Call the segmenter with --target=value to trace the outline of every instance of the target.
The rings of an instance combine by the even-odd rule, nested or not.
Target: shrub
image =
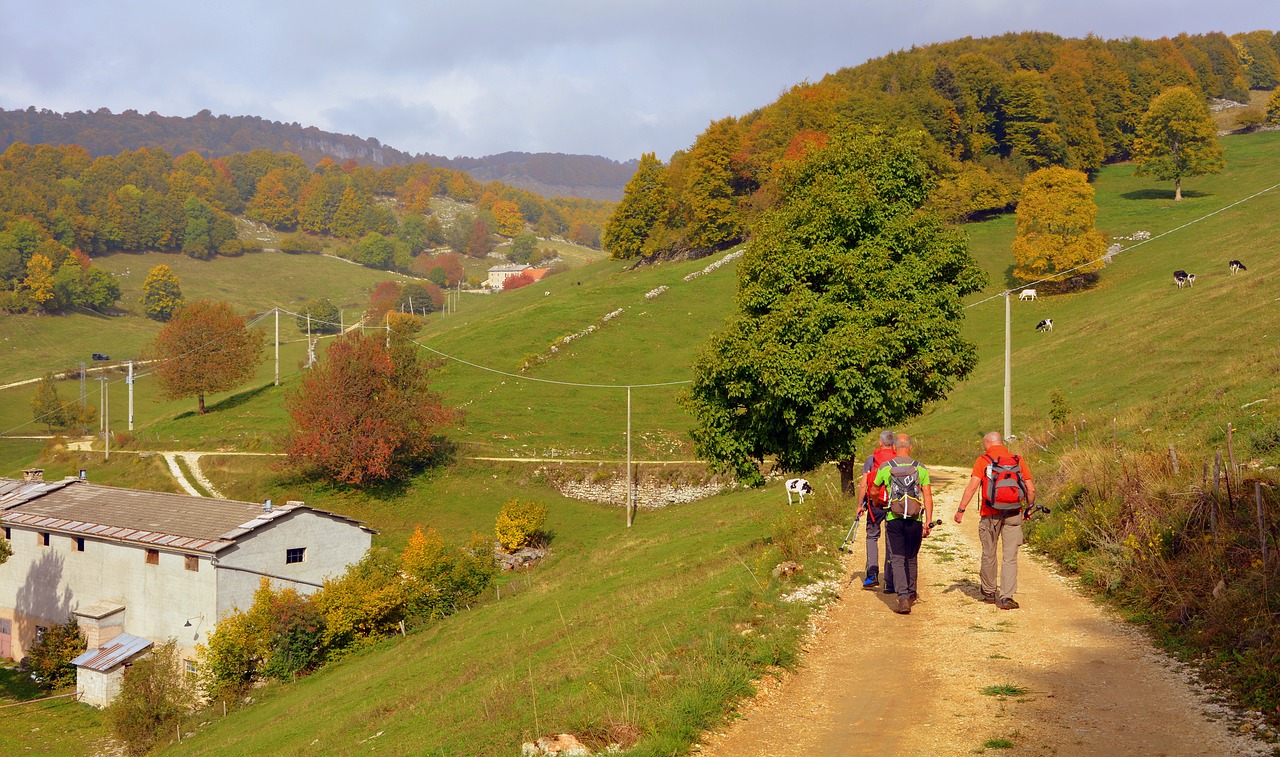
[[[546,506],[535,502],[513,499],[504,505],[497,518],[495,525],[496,536],[501,547],[508,552],[514,552],[532,543],[542,536],[542,529],[548,513]]]
[[[324,620],[314,596],[304,596],[291,588],[276,590],[271,587],[269,579],[263,578],[248,611],[235,611],[219,622],[206,647],[201,648],[202,686],[212,696],[235,695],[258,679],[288,680],[299,674],[312,670],[321,663],[323,652],[321,642],[324,630]]]
[[[300,233],[283,236],[278,244],[281,252],[293,254],[320,254],[323,249],[322,243],[318,240]]]
[[[194,693],[179,666],[180,662],[175,641],[171,639],[165,643],[154,646],[148,656],[134,663],[124,674],[119,694],[106,711],[114,736],[125,744],[131,754],[139,755],[147,753],[157,746],[179,725],[194,703]]]
[[[28,655],[24,664],[38,684],[48,689],[54,689],[73,684],[76,677],[76,669],[70,662],[87,648],[86,640],[73,616],[64,623],[47,628],[39,641],[28,650]]]
[[[1064,393],[1061,390],[1055,389],[1049,393],[1050,407],[1049,415],[1056,428],[1064,425],[1070,416],[1070,407]]]
[[[433,527],[424,532],[417,527],[401,557],[401,576],[405,582],[406,616],[424,619],[437,619],[451,614],[483,592],[491,585],[497,574],[491,544],[484,537],[477,535],[465,548],[449,547]]]

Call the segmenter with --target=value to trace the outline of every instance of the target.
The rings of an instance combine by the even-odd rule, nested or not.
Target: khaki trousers
[[[1023,543],[1022,524],[1023,517],[1021,511],[1013,511],[1007,515],[982,516],[979,523],[979,537],[982,549],[980,574],[981,590],[986,595],[996,595],[999,600],[1011,599],[1017,588],[1017,558],[1019,546]],[[997,585],[997,542],[1000,548],[999,582]]]

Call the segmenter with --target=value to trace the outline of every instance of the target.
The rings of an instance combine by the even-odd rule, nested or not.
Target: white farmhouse
[[[80,661],[77,684],[83,699],[102,706],[114,696],[124,664],[154,643],[175,638],[183,655],[193,666],[195,645],[205,642],[218,620],[235,608],[247,609],[262,578],[309,594],[359,560],[370,546],[372,531],[354,520],[291,501],[282,507],[103,486],[73,478],[44,482],[40,470],[30,470],[21,481],[0,478],[0,524],[14,554],[0,568],[0,656],[20,660],[45,628],[76,616],[90,644]]]
[[[490,289],[496,291],[501,291],[507,279],[521,274],[531,269],[531,266],[524,264],[509,264],[491,267],[488,271],[488,275],[485,285]]]

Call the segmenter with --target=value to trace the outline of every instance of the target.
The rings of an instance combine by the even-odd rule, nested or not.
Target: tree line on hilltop
[[[577,198],[547,198],[495,182],[480,184],[464,172],[417,163],[376,169],[349,160],[341,165],[326,158],[310,169],[297,155],[258,150],[210,160],[193,151],[174,157],[162,149],[143,148],[94,158],[85,147],[14,144],[0,155],[0,310],[15,312],[32,309],[54,312],[73,306],[107,309],[119,298],[119,289],[109,275],[91,266],[91,258],[112,252],[153,250],[184,253],[199,260],[258,249],[261,243],[241,239],[234,216],[242,215],[287,235],[279,246],[287,252],[319,252],[325,238],[341,241],[340,254],[373,268],[427,273],[432,266],[429,253],[446,246],[459,253],[482,257],[502,238],[559,236],[587,246],[598,246],[600,231],[611,205]],[[472,205],[468,210],[444,221],[431,211],[431,200],[439,196]]]
[[[598,156],[510,152],[478,158],[464,157],[449,158],[428,153],[412,154],[384,145],[374,138],[363,138],[250,116],[214,115],[207,109],[191,117],[163,116],[153,111],[144,115],[132,109],[116,114],[104,107],[94,111],[61,113],[32,106],[25,109],[0,110],[0,150],[14,143],[62,145],[81,145],[94,157],[147,148],[160,149],[174,155],[196,152],[208,159],[257,150],[297,154],[312,166],[327,157],[338,161],[350,159],[378,167],[419,163],[468,172],[481,181],[526,177],[540,184],[568,188],[573,196],[594,197],[593,189],[620,190],[635,169],[634,161],[619,162]]]
[[[604,231],[604,245],[617,258],[724,248],[745,239],[753,222],[777,203],[779,175],[842,130],[924,133],[924,154],[936,179],[928,204],[946,220],[957,221],[1009,210],[1016,204],[1024,177],[1038,169],[1056,166],[1091,174],[1105,163],[1132,159],[1139,125],[1155,97],[1174,87],[1186,87],[1203,103],[1208,97],[1248,101],[1250,90],[1274,89],[1280,81],[1280,33],[1256,31],[1229,36],[1215,33],[1146,40],[1065,39],[1048,33],[1021,33],[981,39],[970,38],[898,52],[793,87],[773,103],[741,117],[715,120],[687,150],[677,152],[665,163],[646,153]],[[1263,114],[1249,111],[1246,121],[1260,124]]]

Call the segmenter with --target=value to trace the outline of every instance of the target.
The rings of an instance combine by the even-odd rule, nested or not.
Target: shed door
[[[11,621],[6,619],[0,619],[0,657],[7,658],[11,658],[12,654],[11,641]]]

